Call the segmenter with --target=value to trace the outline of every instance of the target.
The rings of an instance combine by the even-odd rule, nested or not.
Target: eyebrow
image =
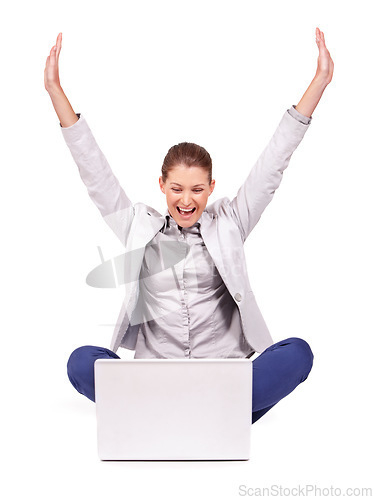
[[[182,185],[178,183],[174,182],[172,182],[170,183],[181,187],[182,187]],[[206,185],[202,183],[200,184],[194,185],[193,187],[203,186]]]

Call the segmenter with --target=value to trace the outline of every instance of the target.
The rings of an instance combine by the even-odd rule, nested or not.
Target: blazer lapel
[[[201,234],[207,249],[213,260],[221,276],[226,284],[226,275],[223,258],[221,253],[217,231],[217,226],[215,218],[215,215],[211,214],[207,212],[203,212],[200,220],[201,224],[200,228]]]

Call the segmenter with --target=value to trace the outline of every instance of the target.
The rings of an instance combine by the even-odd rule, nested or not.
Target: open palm
[[[59,73],[59,67],[58,65],[62,42],[62,33],[59,33],[56,40],[56,45],[53,46],[48,57],[47,56],[46,64],[44,72],[44,84],[47,91],[60,86]]]
[[[326,49],[324,34],[319,28],[316,28],[316,42],[319,49],[319,54],[317,63],[317,67],[316,76],[322,78],[328,85],[332,79],[334,67],[333,61],[327,48]]]

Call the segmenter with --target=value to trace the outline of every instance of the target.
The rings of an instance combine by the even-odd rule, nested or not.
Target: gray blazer
[[[243,331],[247,341],[256,352],[262,352],[273,343],[270,333],[259,309],[248,278],[244,248],[244,242],[257,223],[281,182],[283,172],[289,163],[291,156],[301,141],[313,118],[302,116],[292,105],[284,114],[270,141],[254,165],[237,194],[231,201],[226,197],[219,199],[206,207],[200,219],[203,240],[229,292],[239,308]],[[115,353],[120,346],[134,351],[141,322],[141,312],[136,307],[139,303],[139,276],[145,247],[163,226],[165,219],[163,215],[144,203],[132,203],[120,185],[98,145],[85,119],[81,114],[77,114],[80,119],[70,127],[61,128],[65,140],[78,167],[80,175],[87,188],[89,195],[101,213],[104,219],[126,248],[125,265],[117,268],[117,273],[127,273],[125,298],[115,326],[110,347]]]

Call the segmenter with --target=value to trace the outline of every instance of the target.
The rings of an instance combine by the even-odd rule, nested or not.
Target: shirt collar
[[[164,213],[164,216],[166,220],[165,225],[166,228],[169,228],[172,224],[175,228],[176,227],[181,231],[182,229],[186,229],[186,230],[194,228],[199,229],[201,225],[200,220],[201,222],[202,217],[194,224],[188,228],[182,228],[182,227],[178,225],[169,212],[168,207]]]

